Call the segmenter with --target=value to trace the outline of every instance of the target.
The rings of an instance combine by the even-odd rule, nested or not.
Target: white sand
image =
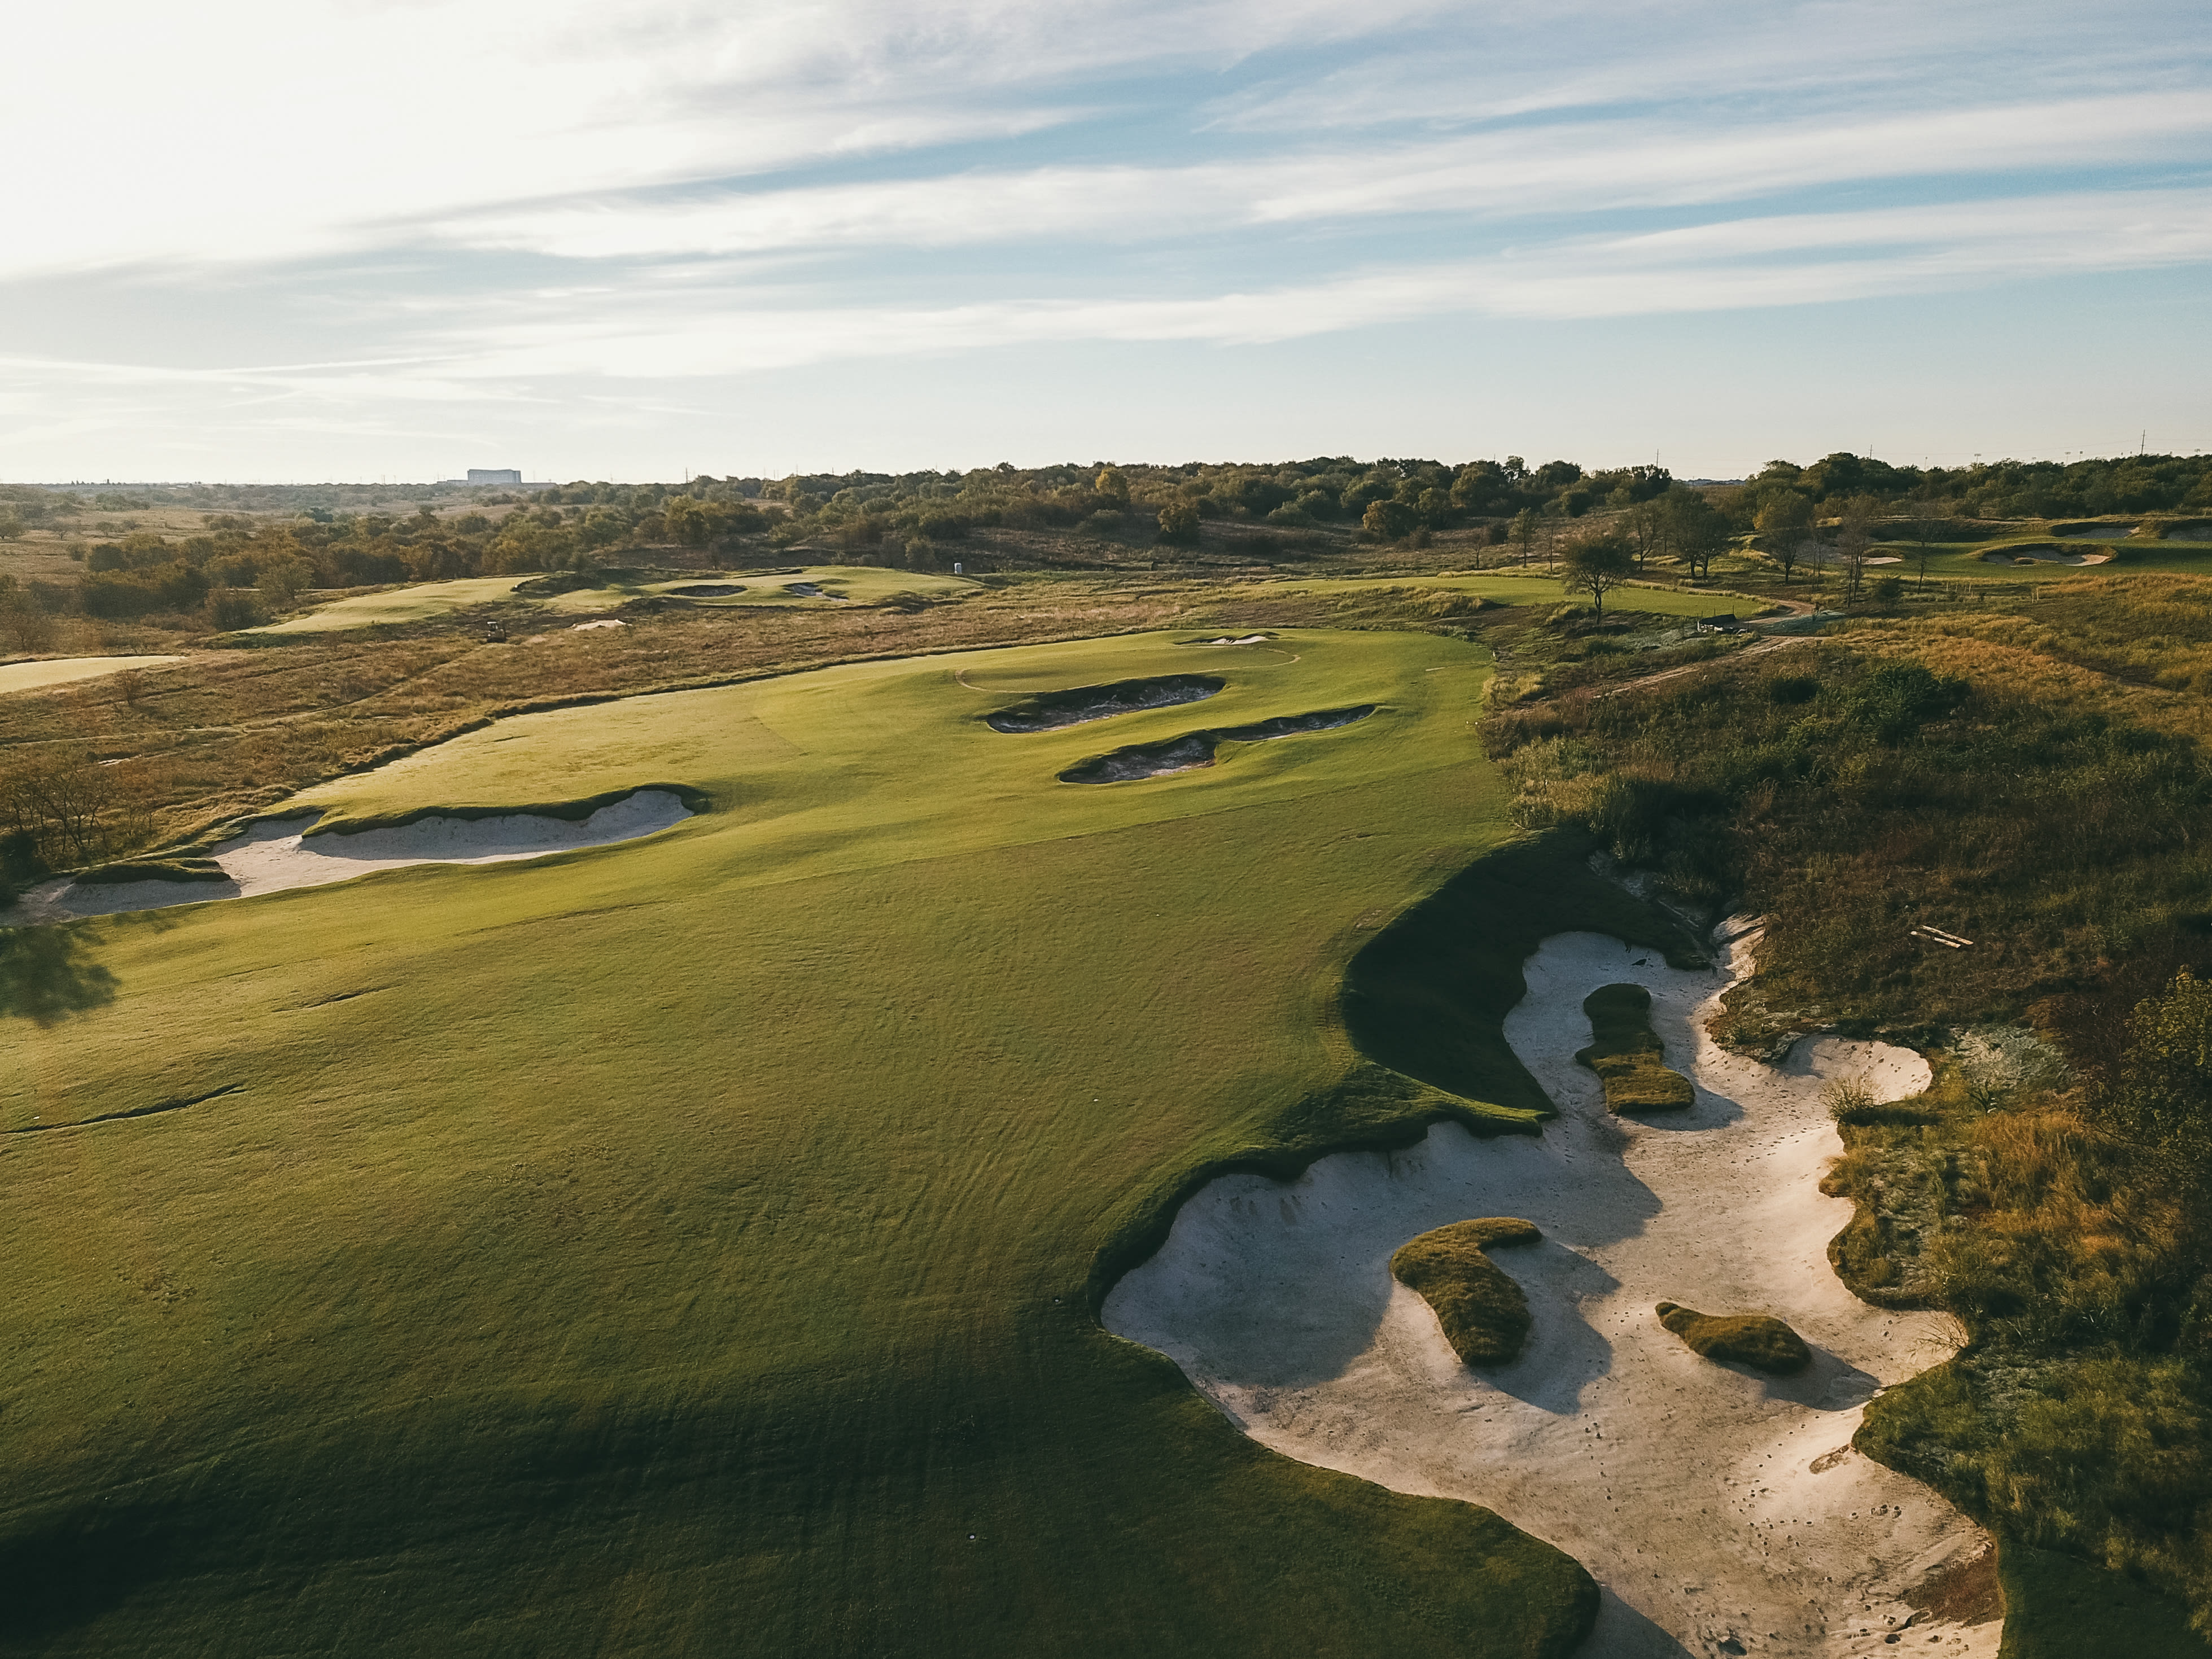
[[[1779,1070],[1719,1051],[1701,1029],[1727,974],[1670,970],[1661,957],[1593,934],[1554,937],[1526,964],[1530,993],[1506,1020],[1507,1039],[1562,1109],[1542,1137],[1480,1139],[1449,1124],[1407,1152],[1331,1156],[1287,1186],[1247,1175],[1217,1179],[1184,1206],[1162,1251],[1117,1285],[1103,1310],[1109,1329],[1165,1352],[1249,1434],[1282,1453],[1403,1491],[1479,1502],[1583,1561],[1605,1592],[1593,1659],[1693,1653],[1995,1655],[2001,1626],[1937,1626],[1921,1615],[1899,1644],[1884,1640],[1915,1614],[1899,1598],[1935,1571],[1986,1549],[1985,1535],[1929,1490],[1846,1449],[1870,1394],[1947,1358],[1959,1333],[1940,1315],[1887,1313],[1854,1299],[1826,1265],[1826,1243],[1850,1219],[1850,1204],[1819,1194],[1817,1179],[1841,1146],[1817,1097],[1826,1078],[1863,1075],[1883,1099],[1918,1091],[1929,1071],[1910,1050],[1829,1039],[1800,1044]],[[1425,1303],[1389,1277],[1388,1257],[1405,1240],[1445,1222],[1491,1215],[1524,1217],[1545,1229],[1545,1243],[1494,1258],[1527,1290],[1536,1322],[1528,1350],[1514,1364],[1478,1374],[1457,1362]],[[1573,1053],[1589,1040],[1581,1000],[1600,984],[1643,983],[1670,1061],[1699,1085],[1692,1109],[1643,1122],[1611,1118]],[[1768,1311],[1786,1319],[1817,1351],[1814,1368],[1796,1379],[1771,1380],[1699,1358],[1658,1324],[1652,1305],[1667,1298],[1711,1313]]]
[[[483,818],[431,817],[401,827],[306,836],[313,816],[257,822],[245,835],[218,845],[213,855],[230,879],[221,882],[146,881],[80,886],[65,878],[35,887],[0,917],[0,926],[15,926],[161,908],[331,884],[377,871],[428,863],[488,864],[631,840],[666,829],[693,814],[672,792],[645,788],[574,822],[521,812]]]
[[[44,688],[104,676],[128,669],[155,667],[185,660],[182,655],[111,656],[40,659],[0,665],[0,694]]]

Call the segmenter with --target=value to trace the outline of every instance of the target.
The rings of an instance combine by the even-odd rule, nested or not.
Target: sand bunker
[[[1177,641],[1180,645],[1216,647],[1262,645],[1271,643],[1272,636],[1266,634],[1255,634],[1250,635],[1237,637],[1222,636],[1210,639]]]
[[[1127,747],[1083,763],[1058,775],[1060,781],[1090,784],[1136,781],[1212,765],[1216,748],[1222,742],[1255,742],[1341,727],[1372,715],[1377,705],[1363,705],[1353,708],[1274,718],[1244,726],[1199,732],[1163,742]]]
[[[785,584],[785,591],[792,595],[805,598],[838,599],[842,596],[829,593],[821,586],[814,583],[802,581]]]
[[[986,715],[986,724],[1000,732],[1021,733],[1053,730],[1133,712],[1194,702],[1216,696],[1226,683],[1211,676],[1179,675],[1127,681],[1042,694],[1020,705]]]
[[[673,587],[664,590],[667,594],[684,598],[713,598],[733,596],[747,591],[742,585],[708,583]]]
[[[488,864],[631,840],[666,829],[693,814],[677,794],[666,789],[640,789],[576,822],[523,812],[484,817],[428,817],[403,826],[344,834],[305,835],[315,815],[258,821],[246,834],[216,846],[213,855],[226,878],[220,881],[152,880],[85,885],[64,878],[30,890],[11,910],[0,912],[0,926],[19,926],[194,903],[343,881],[370,872],[427,863]]]
[[[1505,1022],[1508,1040],[1562,1109],[1541,1137],[1479,1139],[1455,1124],[1438,1126],[1415,1149],[1327,1157],[1289,1184],[1243,1174],[1214,1180],[1184,1205],[1161,1252],[1117,1284],[1103,1310],[1108,1328],[1164,1352],[1248,1434],[1282,1453],[1404,1491],[1481,1503],[1583,1562],[1605,1592],[1591,1656],[1995,1654],[2000,1625],[1936,1625],[1907,1600],[1934,1575],[1986,1549],[1986,1537],[1936,1493],[1848,1449],[1869,1395],[1950,1357],[1959,1333],[1942,1316],[1879,1310],[1853,1298],[1829,1269],[1825,1247],[1852,1212],[1816,1185],[1840,1145],[1818,1096],[1824,1079],[1849,1075],[1891,1100],[1926,1086],[1927,1063],[1909,1050],[1828,1038],[1799,1044],[1778,1070],[1717,1050],[1702,1031],[1726,971],[1682,972],[1607,938],[1575,933],[1550,939],[1526,966],[1529,993]],[[1492,1257],[1526,1291],[1534,1323],[1522,1358],[1479,1373],[1459,1363],[1426,1304],[1390,1276],[1390,1255],[1409,1239],[1452,1221],[1499,1215],[1527,1218],[1545,1242]],[[1693,1109],[1649,1124],[1607,1117],[1595,1078],[1572,1060],[1589,1031],[1581,1001],[1597,987],[1626,981],[1650,989],[1654,1026],[1698,1087]],[[1659,1323],[1659,1302],[1776,1315],[1805,1338],[1814,1357],[1796,1377],[1769,1378],[1701,1358]]]
[[[613,619],[602,619],[575,625],[570,631],[590,631],[601,629],[625,628],[628,624],[623,621]]]
[[[2113,556],[2110,552],[2083,554],[2064,552],[2053,546],[2021,546],[1988,552],[1982,556],[1986,562],[2013,564],[2045,563],[2080,567],[2110,562]]]

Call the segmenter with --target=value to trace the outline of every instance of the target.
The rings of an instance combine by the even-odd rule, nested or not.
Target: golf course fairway
[[[317,888],[76,922],[15,935],[0,1042],[1,1337],[2,1653],[1559,1656],[1587,1629],[1595,1591],[1570,1559],[1471,1504],[1402,1495],[1273,1455],[1242,1436],[1164,1359],[1098,1328],[1099,1263],[1212,1165],[1416,1134],[1442,1109],[1528,1127],[1528,1114],[1451,1100],[1361,1058],[1336,1013],[1347,962],[1379,926],[1504,838],[1505,793],[1472,731],[1489,659],[1477,646],[1421,635],[1295,630],[1261,647],[1189,647],[1164,634],[893,661],[514,718],[307,796],[331,827],[448,808],[558,804],[657,783],[703,791],[709,810],[642,840],[481,868],[421,866]],[[1057,773],[1122,745],[1370,702],[1377,712],[1344,728],[1220,747],[1212,767],[1104,787],[1056,783]],[[1218,697],[1042,732],[996,732],[981,717],[1037,692],[1195,672],[1225,681]]]

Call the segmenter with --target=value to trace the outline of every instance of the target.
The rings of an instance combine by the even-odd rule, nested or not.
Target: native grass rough
[[[1607,1109],[1617,1113],[1682,1110],[1694,1104],[1695,1091],[1688,1079],[1663,1064],[1664,1045],[1650,1024],[1650,994],[1643,986],[1626,983],[1600,987],[1585,999],[1583,1010],[1590,1021],[1593,1042],[1576,1054],[1577,1061],[1595,1072],[1602,1081]]]
[[[1492,1218],[1455,1223],[1425,1232],[1399,1249],[1390,1259],[1390,1273],[1429,1303],[1455,1352],[1469,1366],[1503,1364],[1516,1358],[1533,1323],[1526,1297],[1518,1285],[1488,1258],[1490,1249],[1539,1243],[1543,1235],[1534,1224],[1514,1218]]]
[[[1752,1314],[1711,1316],[1663,1300],[1654,1308],[1661,1323],[1700,1356],[1722,1363],[1740,1364],[1772,1376],[1793,1376],[1806,1370],[1813,1355],[1802,1338],[1783,1321],[1771,1315]]]

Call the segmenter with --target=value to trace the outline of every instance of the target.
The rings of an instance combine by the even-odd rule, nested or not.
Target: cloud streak
[[[2093,15],[2036,0],[1778,4],[1750,14],[1707,0],[1109,0],[1068,13],[1006,0],[767,0],[727,13],[662,0],[611,9],[577,0],[244,0],[196,13],[122,0],[96,12],[49,8],[19,26],[0,73],[0,140],[15,162],[0,179],[0,344],[18,442],[71,429],[77,405],[140,410],[149,431],[182,410],[383,431],[394,410],[499,406],[586,431],[543,387],[596,386],[629,410],[707,407],[702,385],[820,365],[1037,354],[1075,342],[1279,348],[1427,318],[1557,324],[1747,312],[2161,271],[2212,261],[2212,58],[2189,6],[2139,0]],[[98,61],[100,102],[50,64]]]

